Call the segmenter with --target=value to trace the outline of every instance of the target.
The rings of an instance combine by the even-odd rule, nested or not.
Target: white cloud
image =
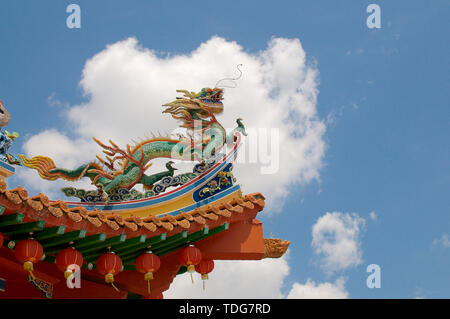
[[[282,290],[290,271],[288,262],[289,256],[285,255],[279,259],[265,259],[258,261],[215,261],[215,267],[212,273],[209,275],[210,279],[206,281],[206,288],[204,292],[202,286],[202,282],[198,274],[194,274],[194,284],[191,283],[190,275],[186,273],[175,278],[168,291],[164,292],[164,298],[191,299],[200,299],[204,298],[211,299],[240,299],[244,298],[261,299],[271,299],[290,298],[294,299],[337,298],[348,298],[348,293],[345,289],[345,280],[339,277],[334,284],[328,282],[317,284],[308,278],[306,284],[294,283],[286,297]]]
[[[57,99],[56,96],[55,92],[52,92],[47,98],[47,104],[53,107],[56,107],[63,108],[71,106],[66,102],[63,102]]]
[[[372,221],[376,221],[377,220],[377,216],[375,212],[376,211],[372,211],[369,213],[369,217]]]
[[[212,273],[209,275],[210,279],[206,281],[206,289],[204,292],[199,274],[194,275],[194,284],[192,284],[188,273],[183,274],[176,277],[169,290],[164,293],[164,298],[181,298],[198,299],[202,298],[215,299],[223,298],[228,299],[235,298],[276,299],[284,297],[281,291],[284,280],[289,273],[289,267],[286,258],[288,257],[284,256],[279,259],[265,259],[258,261],[215,261],[215,267]]]
[[[306,63],[306,56],[299,39],[273,38],[265,50],[252,55],[235,42],[231,42],[219,37],[213,37],[188,54],[161,57],[154,51],[140,47],[135,37],[110,45],[87,61],[83,70],[80,85],[87,99],[85,103],[63,108],[61,120],[65,121],[66,132],[49,128],[27,140],[23,150],[28,154],[52,155],[59,167],[75,167],[95,158],[102,150],[90,139],[93,135],[105,141],[111,138],[122,146],[134,139],[144,138],[150,131],[171,131],[179,125],[169,115],[161,114],[163,104],[175,99],[177,89],[199,90],[203,87],[212,86],[221,78],[236,76],[235,65],[242,63],[243,75],[235,89],[225,89],[225,112],[217,118],[226,127],[233,128],[237,117],[242,117],[247,128],[279,128],[280,137],[279,150],[279,169],[275,175],[261,175],[261,164],[237,164],[234,172],[246,193],[258,191],[269,195],[265,212],[275,207],[281,208],[282,201],[290,192],[291,187],[297,183],[306,183],[319,179],[326,146],[323,138],[326,127],[317,115],[318,70]],[[52,188],[47,183],[31,177],[34,173],[20,174],[27,187],[34,191],[41,191],[44,184],[46,189]],[[52,190],[56,193],[61,184],[55,184]],[[151,168],[155,171],[159,168],[156,162]]]
[[[98,150],[93,143],[89,143],[87,140],[80,138],[73,140],[53,128],[32,136],[24,143],[23,148],[29,156],[43,155],[51,157],[57,163],[64,163],[64,167],[72,169],[82,164],[93,160],[93,156]],[[26,187],[29,191],[41,192],[53,199],[62,197],[59,189],[68,185],[69,183],[63,180],[49,181],[40,178],[36,171],[22,167],[17,167],[15,177],[19,180],[24,181]],[[93,187],[89,179],[84,179],[74,182],[70,182],[71,186],[88,189]]]
[[[443,234],[439,239],[436,239],[433,241],[433,245],[440,245],[444,248],[450,248],[450,236],[447,234]]]
[[[309,278],[305,284],[294,283],[290,292],[287,297],[289,299],[344,299],[348,298],[349,294],[345,288],[345,278],[340,277],[333,283],[328,282],[317,284]]]
[[[315,253],[319,256],[320,262],[320,267],[326,272],[330,274],[337,271],[342,270],[359,265],[362,261],[362,253],[360,239],[360,233],[365,224],[365,220],[355,213],[351,214],[347,213],[336,212],[330,213],[329,212],[319,218],[312,228],[312,246]]]

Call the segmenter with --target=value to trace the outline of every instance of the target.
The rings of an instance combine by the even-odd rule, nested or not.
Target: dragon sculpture
[[[9,124],[10,118],[10,114],[4,106],[2,101],[0,100],[0,160],[7,162],[10,164],[19,164],[19,161],[15,158],[12,155],[8,154],[8,150],[11,146],[14,141],[20,135],[16,132],[10,133],[6,130],[4,132],[1,128]]]
[[[104,144],[94,137],[94,141],[103,148],[106,159],[97,156],[99,162],[91,162],[72,170],[57,167],[51,158],[43,156],[36,156],[30,159],[23,155],[19,155],[21,165],[37,170],[40,176],[47,180],[54,180],[61,178],[70,181],[74,181],[86,177],[100,190],[109,195],[120,189],[130,189],[137,184],[142,184],[145,189],[151,189],[154,184],[166,176],[172,176],[175,169],[171,166],[174,162],[167,162],[168,171],[146,176],[145,171],[152,165],[151,160],[158,158],[180,159],[200,162],[203,166],[209,159],[214,158],[225,144],[233,142],[234,133],[239,132],[247,136],[241,119],[237,119],[237,127],[227,135],[225,130],[214,115],[223,112],[223,88],[204,88],[197,93],[184,90],[176,90],[184,95],[169,103],[163,105],[166,109],[162,112],[170,114],[173,118],[182,122],[181,127],[186,128],[188,132],[201,132],[202,139],[194,138],[193,134],[188,137],[180,134],[178,139],[174,139],[169,136],[164,137],[160,136],[151,138],[137,144],[133,147],[127,144],[126,149],[122,149],[110,139],[110,145]]]

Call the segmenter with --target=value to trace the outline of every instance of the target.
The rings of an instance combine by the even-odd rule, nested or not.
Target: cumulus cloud
[[[345,279],[339,278],[333,283],[328,282],[317,284],[309,278],[305,284],[294,283],[288,293],[283,293],[283,287],[287,285],[286,280],[290,272],[290,268],[288,262],[289,256],[285,255],[279,259],[265,259],[258,261],[215,261],[215,267],[213,271],[210,275],[210,279],[206,281],[206,288],[203,292],[200,276],[195,274],[193,285],[187,273],[176,277],[169,290],[164,293],[164,298],[191,299],[200,299],[204,298],[211,299],[240,299],[244,298],[261,299],[278,299],[282,298],[301,299],[327,299],[332,298],[339,299],[348,298],[348,293],[345,288]]]
[[[433,245],[438,245],[443,247],[444,248],[450,248],[450,238],[448,234],[443,234],[440,238],[436,239],[433,241]]]
[[[176,277],[169,290],[164,293],[164,298],[177,298],[181,299],[185,298],[194,299],[209,298],[207,299],[234,298],[276,299],[284,297],[281,291],[284,280],[289,273],[289,266],[287,262],[287,256],[277,259],[265,259],[258,261],[215,261],[215,269],[210,275],[210,279],[206,283],[206,290],[203,292],[200,276],[196,274],[193,286],[187,273]]]
[[[326,272],[330,274],[342,270],[356,266],[362,263],[362,252],[360,238],[361,232],[365,225],[365,220],[355,213],[351,214],[347,213],[336,212],[330,213],[329,212],[319,218],[312,228],[312,246],[315,254],[319,257],[320,267]]]
[[[110,45],[87,61],[82,72],[80,86],[86,98],[86,103],[64,107],[62,117],[67,129],[63,131],[49,128],[29,138],[23,148],[27,155],[52,155],[58,166],[72,168],[95,158],[102,151],[90,138],[95,136],[104,141],[111,139],[123,146],[140,137],[144,138],[150,131],[157,132],[171,131],[179,125],[170,116],[161,114],[163,104],[175,99],[177,89],[199,90],[203,87],[212,87],[221,78],[236,76],[235,65],[242,64],[244,73],[236,89],[225,89],[225,112],[217,118],[227,128],[234,128],[236,118],[241,117],[252,136],[248,136],[242,154],[247,163],[236,164],[235,173],[245,192],[259,191],[269,195],[266,211],[280,204],[294,184],[303,184],[319,179],[326,146],[323,138],[326,128],[325,123],[317,115],[318,70],[307,63],[306,55],[299,40],[278,38],[270,40],[265,50],[252,54],[236,43],[219,37],[213,37],[191,52],[184,54],[163,56],[155,51],[141,47],[134,37]],[[34,177],[36,172],[19,174],[31,190],[40,191],[44,188],[56,192],[60,184],[51,185]],[[279,141],[268,144],[270,148],[261,150],[260,144],[265,147],[272,132],[278,132]],[[269,167],[271,162],[276,167],[268,170],[274,174],[261,174],[262,167]],[[252,141],[256,141],[258,152],[249,156]],[[156,171],[161,165],[156,163],[150,169]],[[267,131],[266,137],[260,131]],[[264,157],[264,150],[270,155]],[[249,163],[249,158],[253,159],[254,163]]]
[[[289,299],[344,299],[348,298],[349,294],[345,288],[345,278],[340,277],[333,283],[328,282],[317,284],[309,278],[305,284],[295,283],[293,284],[292,288],[287,297]]]

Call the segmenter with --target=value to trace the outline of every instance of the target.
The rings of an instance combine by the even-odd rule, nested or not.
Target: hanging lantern
[[[31,239],[21,240],[16,246],[15,251],[15,256],[18,261],[23,264],[24,269],[29,272],[30,276],[34,280],[35,278],[33,274],[33,264],[38,262],[43,256],[43,249],[41,245],[38,241]]]
[[[96,265],[97,269],[100,274],[105,276],[105,282],[112,285],[115,290],[119,291],[114,284],[114,275],[119,273],[122,269],[122,263],[121,258],[112,252],[108,252],[100,256],[97,261]]]
[[[190,246],[183,248],[180,252],[179,256],[181,264],[185,266],[187,266],[187,270],[191,275],[191,280],[193,284],[193,281],[194,283],[192,274],[195,270],[195,265],[197,265],[201,260],[201,251],[197,248],[193,246]]]
[[[158,256],[149,252],[146,252],[138,257],[136,261],[136,267],[138,271],[144,274],[144,280],[147,281],[148,285],[148,295],[150,295],[150,280],[153,280],[153,273],[157,271],[160,267],[160,260]]]
[[[2,247],[4,242],[4,238],[1,232],[0,233],[0,249]]]
[[[70,277],[73,273],[73,272],[74,271],[67,268],[71,265],[77,265],[81,268],[83,262],[83,258],[81,253],[75,249],[71,247],[60,251],[56,257],[55,261],[57,266],[60,270],[64,272],[64,276],[66,279]]]
[[[201,260],[200,263],[195,266],[195,270],[202,275],[201,276],[201,277],[203,281],[203,290],[205,290],[205,281],[209,279],[208,275],[214,268],[214,261],[212,260]]]

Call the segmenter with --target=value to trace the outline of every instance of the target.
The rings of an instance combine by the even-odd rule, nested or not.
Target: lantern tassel
[[[106,283],[110,283],[114,289],[118,292],[120,292],[120,291],[114,284],[114,278],[113,274],[107,274],[106,276],[105,274],[105,279]]]
[[[120,292],[120,290],[115,286],[113,282],[111,282],[112,287],[118,292]]]
[[[29,274],[32,280],[35,280],[35,277],[33,273],[33,263],[29,261],[28,261],[23,264],[24,270],[28,271]]]
[[[147,281],[148,285],[147,284],[148,288],[148,296],[150,297],[151,290],[150,289],[150,280]]]
[[[194,281],[192,273],[190,273],[191,279],[192,284],[194,284]]]
[[[205,280],[203,280],[203,291],[205,291]]]

